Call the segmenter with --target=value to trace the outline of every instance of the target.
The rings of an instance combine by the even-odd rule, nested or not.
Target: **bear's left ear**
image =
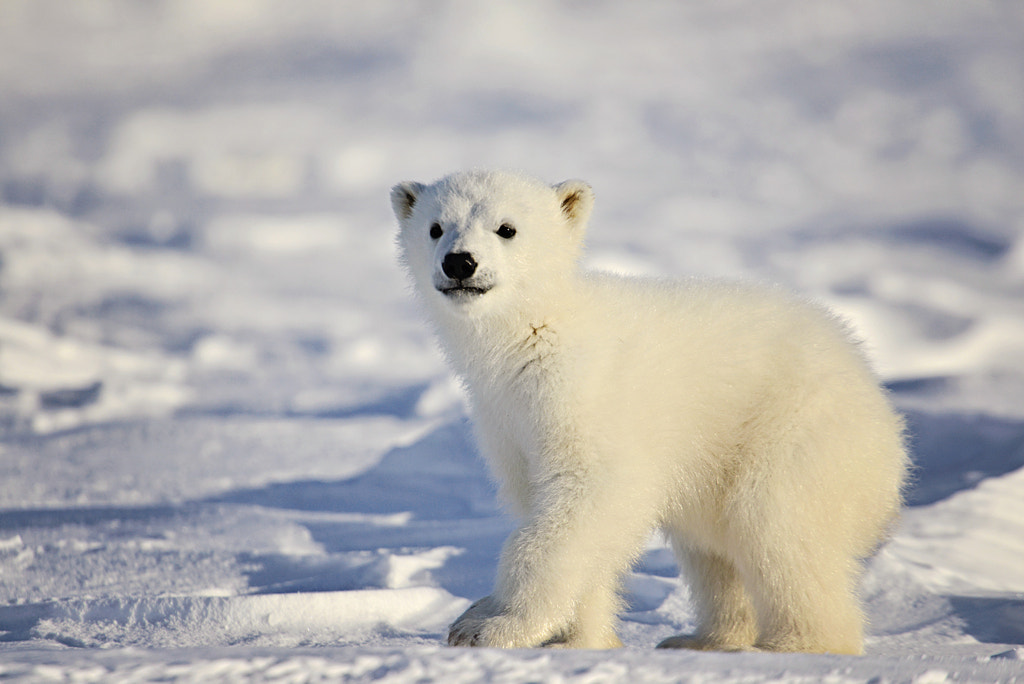
[[[393,187],[390,194],[390,198],[393,210],[397,218],[401,221],[409,218],[412,214],[413,208],[418,198],[424,187],[423,184],[416,182],[402,182]]]
[[[583,228],[589,218],[594,202],[594,193],[588,184],[580,180],[568,180],[553,186],[560,205],[560,209],[568,224],[575,229]]]

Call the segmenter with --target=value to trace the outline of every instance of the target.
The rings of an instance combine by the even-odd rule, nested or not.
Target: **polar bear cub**
[[[505,172],[477,171],[451,175],[429,185],[407,181],[392,188],[391,201],[399,223],[399,253],[451,364],[467,388],[479,446],[499,485],[499,493],[522,521],[503,547],[494,592],[473,604],[450,628],[449,643],[456,646],[605,648],[621,645],[615,630],[621,582],[655,527],[664,530],[689,578],[699,618],[697,634],[666,639],[661,647],[856,653],[861,652],[863,618],[856,593],[860,559],[873,551],[898,513],[907,466],[902,425],[846,328],[827,312],[772,289],[702,280],[675,282],[585,272],[577,266],[594,193],[580,180],[550,186],[528,176]]]

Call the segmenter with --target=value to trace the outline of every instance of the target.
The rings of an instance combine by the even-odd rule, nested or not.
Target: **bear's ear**
[[[394,213],[400,221],[407,219],[412,215],[413,208],[418,198],[424,187],[421,183],[409,181],[397,184],[391,189],[390,198]]]
[[[559,202],[561,212],[570,226],[574,228],[582,228],[589,218],[594,202],[594,193],[588,184],[580,180],[568,180],[553,186]]]

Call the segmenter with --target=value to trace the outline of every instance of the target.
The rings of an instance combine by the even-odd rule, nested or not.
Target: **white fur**
[[[775,290],[700,280],[677,282],[634,279],[581,271],[577,262],[594,195],[584,182],[570,181],[553,187],[523,175],[484,171],[455,174],[430,185],[403,183],[392,189],[402,259],[438,333],[450,362],[468,389],[480,447],[499,484],[501,495],[523,521],[504,546],[494,593],[474,604],[451,627],[449,644],[508,647],[551,645],[598,648],[620,645],[614,630],[621,582],[654,527],[664,529],[689,576],[700,618],[698,635],[665,640],[668,647],[858,653],[862,647],[862,616],[856,594],[860,559],[874,550],[898,512],[907,465],[900,418],[894,413],[846,328],[828,313]],[[487,292],[446,295],[439,290],[457,283],[443,273],[442,261],[449,252],[470,252],[479,266],[464,284]],[[504,222],[517,229],[510,240],[495,232]],[[436,241],[428,234],[435,221],[444,232]]]

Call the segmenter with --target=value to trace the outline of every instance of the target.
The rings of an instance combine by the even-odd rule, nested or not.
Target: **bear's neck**
[[[559,353],[558,339],[572,316],[573,309],[562,306],[539,307],[534,299],[529,308],[504,312],[500,315],[491,315],[471,318],[453,317],[437,326],[438,333],[447,356],[454,370],[472,385],[480,383],[509,383],[519,379],[524,369],[539,361],[551,362]]]

